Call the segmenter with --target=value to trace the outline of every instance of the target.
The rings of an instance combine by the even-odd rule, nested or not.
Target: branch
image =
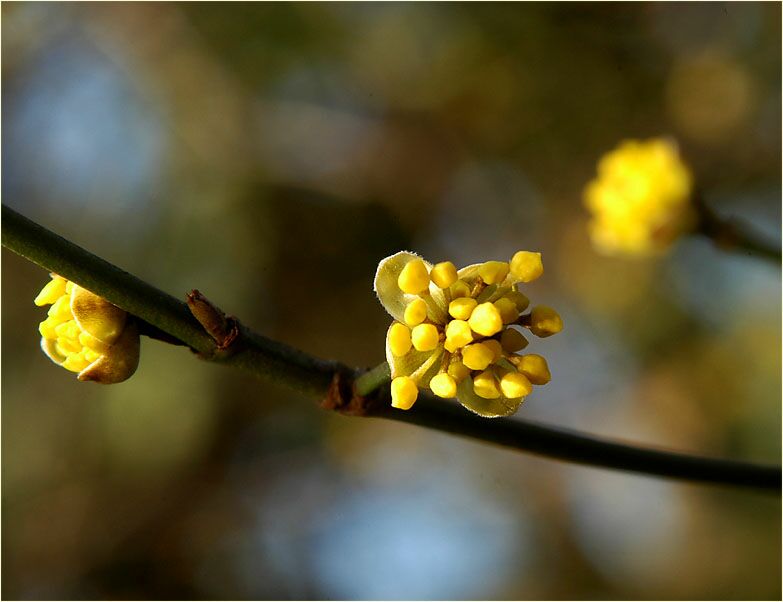
[[[694,205],[696,209],[697,219],[696,232],[712,240],[718,248],[728,251],[733,251],[757,256],[779,264],[781,260],[781,247],[773,244],[747,225],[736,220],[728,219],[720,216],[706,204],[702,196],[697,193],[694,198]]]
[[[781,467],[700,457],[644,448],[607,441],[579,433],[519,420],[477,418],[458,405],[423,395],[411,411],[393,410],[388,403],[389,368],[385,363],[369,371],[354,371],[337,362],[322,360],[251,331],[232,318],[228,318],[195,290],[190,293],[186,304],[105,261],[8,208],[2,206],[2,245],[48,270],[77,283],[190,347],[205,359],[230,365],[322,399],[321,406],[346,414],[396,420],[540,455],[581,464],[695,481],[756,488],[780,493]]]

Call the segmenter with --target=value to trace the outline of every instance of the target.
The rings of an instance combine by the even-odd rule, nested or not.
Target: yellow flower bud
[[[43,321],[39,325],[39,332],[43,338],[54,340],[58,337],[55,330],[59,322],[54,318],[50,317]]]
[[[503,297],[494,302],[494,304],[498,311],[504,324],[509,324],[514,322],[519,318],[519,313],[514,302],[507,297]]]
[[[546,360],[542,356],[535,354],[528,354],[522,356],[516,363],[518,371],[526,376],[530,382],[536,385],[542,385],[546,384],[550,381],[551,375]]]
[[[592,216],[589,229],[593,244],[599,251],[610,254],[647,255],[665,250],[694,224],[694,213],[691,203],[692,177],[688,166],[681,160],[676,143],[660,138],[646,141],[628,140],[600,159],[598,167],[598,176],[585,187],[585,203]]]
[[[471,289],[469,285],[463,280],[458,280],[449,287],[451,295],[453,299],[464,297],[470,297]]]
[[[462,362],[458,361],[452,361],[449,366],[447,372],[456,382],[460,382],[470,375],[470,369],[465,366]]]
[[[62,296],[66,293],[66,280],[58,276],[53,275],[52,280],[48,283],[44,287],[34,301],[35,305],[40,306],[54,303]]]
[[[139,334],[135,323],[127,319],[127,313],[88,291],[56,275],[52,275],[53,280],[45,286],[34,302],[38,305],[52,304],[47,319],[40,323],[39,330],[42,336],[41,347],[45,354],[54,362],[68,370],[79,373],[78,380],[93,380],[104,384],[117,383],[127,379],[135,372],[139,358]]]
[[[410,377],[402,376],[392,380],[391,385],[392,406],[398,409],[407,410],[411,408],[417,399],[418,393],[418,389],[414,381]]]
[[[532,391],[532,385],[526,376],[518,372],[512,372],[508,371],[500,380],[500,388],[504,396],[510,398],[516,398],[528,396]]]
[[[457,281],[457,270],[453,263],[448,261],[436,264],[430,272],[430,278],[439,288],[444,289],[448,288]]]
[[[512,276],[525,283],[534,281],[543,274],[543,265],[540,252],[517,251],[510,262],[510,268]]]
[[[411,253],[403,251],[385,258],[378,264],[373,287],[382,305],[395,320],[387,332],[386,355],[392,378],[391,390],[394,407],[408,409],[416,402],[419,386],[429,388],[434,395],[446,398],[455,397],[466,408],[484,417],[508,416],[513,413],[535,384],[549,379],[548,368],[541,357],[516,355],[529,344],[520,331],[524,326],[539,336],[548,336],[562,329],[562,319],[550,307],[540,306],[528,311],[529,300],[519,289],[527,282],[539,277],[543,270],[540,253],[518,252],[509,263],[494,261],[469,265],[459,270],[450,262],[431,264]],[[60,364],[69,356],[73,330],[68,320],[80,321],[76,314],[50,318],[40,326],[41,333],[50,333],[54,338],[46,339],[46,352]],[[77,338],[82,347],[79,356],[89,363],[103,348],[82,331]],[[78,364],[78,357],[69,361]]]
[[[482,344],[489,348],[492,352],[493,356],[492,361],[493,363],[500,359],[503,355],[503,350],[500,342],[494,339],[488,339],[483,341],[482,340]]]
[[[529,300],[523,293],[514,290],[508,293],[506,297],[512,300],[515,304],[517,311],[521,313],[523,311],[529,306]]]
[[[487,302],[479,305],[474,309],[468,322],[472,330],[483,336],[491,336],[499,332],[503,326],[502,318],[498,310],[492,303]]]
[[[48,315],[56,320],[66,320],[71,318],[72,316],[70,305],[70,300],[67,295],[63,295],[55,301],[48,311]]]
[[[473,370],[484,370],[493,362],[494,356],[493,349],[483,343],[475,343],[464,348],[462,352],[462,360],[465,366]]]
[[[430,380],[429,386],[432,392],[436,395],[443,398],[451,398],[456,395],[457,387],[457,383],[453,377],[446,373],[439,373]]]
[[[473,388],[476,395],[485,399],[496,399],[501,396],[495,376],[491,370],[486,370],[475,377],[473,381]]]
[[[397,322],[392,325],[388,334],[388,339],[389,347],[393,355],[399,357],[406,355],[410,351],[412,343],[411,330],[404,324]]]
[[[398,281],[398,286],[403,292],[411,294],[418,294],[427,290],[429,286],[429,275],[426,265],[422,259],[416,258],[407,263],[399,274]]]
[[[461,320],[468,320],[478,304],[474,298],[468,297],[460,297],[462,298],[457,298],[450,302],[448,310],[450,315],[456,319]]]
[[[439,334],[437,328],[431,324],[419,324],[412,329],[411,338],[414,348],[419,351],[429,351],[434,349],[438,346]]]
[[[563,323],[562,319],[556,311],[550,307],[541,305],[533,308],[531,313],[530,324],[530,329],[536,336],[544,338],[560,332],[563,328]]]
[[[525,348],[528,344],[527,339],[517,330],[513,328],[507,328],[501,333],[500,343],[504,351],[508,353],[515,353],[515,352]]]
[[[493,261],[487,261],[478,270],[479,275],[486,284],[496,284],[501,282],[505,279],[509,272],[509,265],[507,262]]]
[[[427,304],[423,299],[417,298],[409,304],[406,307],[404,314],[404,320],[407,325],[412,327],[422,323],[427,318]]]
[[[473,338],[470,326],[467,322],[460,320],[453,320],[448,323],[445,333],[446,335],[445,349],[452,353],[471,342]]]

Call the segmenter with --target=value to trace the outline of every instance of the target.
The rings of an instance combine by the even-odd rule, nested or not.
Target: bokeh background
[[[779,3],[509,4],[210,4],[85,4],[3,3],[2,8],[2,202],[174,295],[196,287],[251,327],[309,352],[362,367],[380,363],[388,318],[370,291],[377,260],[400,249],[415,250],[433,261],[507,259],[518,248],[543,251],[546,275],[529,288],[532,299],[559,308],[567,329],[528,348],[549,358],[554,378],[525,402],[520,416],[628,441],[716,456],[777,463],[781,452],[781,284],[779,268],[754,258],[725,254],[697,237],[683,241],[666,257],[637,261],[600,257],[589,246],[581,195],[599,156],[627,137],[675,136],[711,207],[756,225],[772,242],[781,240],[781,8]],[[781,592],[781,503],[776,496],[634,476],[535,458],[401,424],[333,416],[284,388],[196,360],[184,349],[145,339],[139,371],[128,383],[107,387],[79,383],[39,352],[37,326],[45,313],[31,302],[48,277],[43,270],[2,250],[2,577],[4,598],[524,598],[779,599]]]

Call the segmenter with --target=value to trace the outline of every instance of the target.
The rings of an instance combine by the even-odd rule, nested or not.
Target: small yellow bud
[[[418,389],[415,383],[410,377],[402,376],[392,380],[391,385],[392,407],[399,409],[406,410],[410,409],[416,401],[418,394]]]
[[[64,337],[58,337],[56,340],[56,347],[59,353],[63,355],[68,355],[81,352],[82,346],[78,342],[68,338]]]
[[[457,384],[453,377],[446,373],[439,373],[430,380],[429,386],[432,392],[436,395],[443,398],[451,398],[456,396]]]
[[[412,343],[415,349],[419,351],[430,351],[435,349],[438,345],[439,335],[437,328],[432,324],[419,324],[412,329],[411,336]]]
[[[48,311],[48,315],[53,318],[59,320],[66,320],[72,317],[70,306],[70,301],[69,296],[63,295],[55,301]]]
[[[471,291],[470,286],[463,280],[458,280],[449,287],[452,298],[454,299],[462,297],[470,297]]]
[[[534,354],[528,354],[521,357],[516,363],[519,372],[523,374],[528,378],[530,382],[536,385],[542,385],[546,384],[550,381],[551,375],[546,360],[542,356]]]
[[[483,341],[482,340],[482,344],[488,347],[492,351],[493,355],[492,361],[493,363],[500,359],[503,355],[503,350],[500,342],[494,339],[488,339]]]
[[[75,320],[71,320],[62,323],[55,327],[55,332],[58,338],[63,337],[75,339],[78,339],[80,332],[80,330]]]
[[[691,201],[693,178],[689,168],[680,158],[677,146],[673,141],[658,138],[649,140],[629,140],[622,143],[614,150],[602,157],[599,163],[597,177],[585,187],[585,202],[592,215],[589,230],[594,246],[603,253],[642,256],[666,250],[679,236],[695,226],[694,212]]]
[[[81,355],[77,353],[69,353],[61,365],[66,369],[70,371],[78,373],[85,369],[89,364],[85,358]]]
[[[563,323],[562,319],[556,311],[550,307],[541,305],[533,308],[531,314],[531,321],[530,330],[537,336],[542,338],[547,337],[560,332],[563,328]]]
[[[418,258],[412,260],[406,264],[400,273],[398,279],[398,286],[403,292],[411,294],[418,294],[423,292],[429,288],[429,275],[426,265],[422,259]]]
[[[462,320],[451,320],[446,327],[446,339],[445,346],[446,350],[452,353],[458,349],[465,346],[473,340],[471,329],[468,323]]]
[[[45,320],[39,324],[39,334],[46,339],[56,339],[57,337],[56,328],[59,323],[55,318],[49,317]]]
[[[528,396],[532,391],[532,385],[526,376],[518,372],[508,372],[501,378],[500,385],[501,390],[504,396],[510,398],[516,398]]]
[[[394,323],[390,329],[388,336],[388,338],[390,349],[393,355],[399,357],[406,355],[410,351],[412,343],[411,336],[411,331],[408,327],[401,323]]]
[[[503,326],[502,318],[498,310],[492,303],[487,302],[478,305],[472,313],[468,322],[472,330],[483,336],[491,336],[499,332]]]
[[[504,351],[508,353],[513,353],[525,348],[528,344],[527,339],[517,330],[513,328],[506,328],[501,335],[500,343]]]
[[[451,316],[459,320],[468,320],[478,304],[474,298],[466,297],[459,297],[450,302],[448,310]]]
[[[54,274],[52,279],[35,299],[37,305],[51,304],[47,319],[39,324],[39,331],[42,335],[41,348],[52,361],[71,371],[79,373],[78,380],[92,380],[106,384],[122,382],[135,372],[139,358],[139,334],[135,323],[127,318],[127,313],[98,296]]]
[[[462,360],[465,366],[473,370],[485,370],[492,362],[494,358],[494,354],[493,349],[483,343],[475,343],[464,348],[462,352]]]
[[[486,284],[496,284],[501,282],[505,279],[509,272],[509,265],[507,262],[493,261],[487,261],[478,270],[479,275]]]
[[[78,339],[81,345],[99,353],[105,354],[111,346],[103,342],[84,331],[83,331],[78,334]]]
[[[531,282],[540,277],[543,273],[543,265],[540,252],[518,251],[513,257],[510,263],[510,269],[513,276],[523,282]]]
[[[462,362],[458,361],[452,361],[449,366],[447,371],[449,375],[453,377],[456,382],[461,382],[465,378],[470,375],[470,369],[465,366]]]
[[[35,305],[41,306],[55,303],[60,297],[66,293],[66,282],[63,278],[53,276],[53,279],[43,288],[34,301]]]
[[[517,311],[521,313],[523,311],[529,306],[529,300],[523,293],[514,290],[508,293],[506,297],[512,300],[515,304]]]
[[[507,297],[503,297],[494,302],[494,304],[500,314],[503,324],[509,324],[515,322],[519,316],[519,313],[514,302]]]
[[[406,307],[404,314],[404,320],[406,324],[412,327],[422,323],[427,318],[427,304],[423,299],[417,298],[409,304]]]
[[[448,261],[436,264],[430,272],[430,278],[439,288],[444,289],[448,288],[457,281],[457,270],[453,263]]]
[[[491,370],[486,370],[475,377],[473,383],[473,388],[476,395],[485,399],[496,399],[500,397],[501,393],[498,387],[496,379]]]

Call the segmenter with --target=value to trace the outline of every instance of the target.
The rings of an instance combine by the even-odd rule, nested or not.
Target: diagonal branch
[[[779,264],[781,260],[781,247],[767,239],[748,225],[735,219],[729,219],[721,216],[708,206],[702,196],[697,193],[693,201],[697,216],[697,223],[695,233],[700,234],[712,240],[717,247],[726,251],[731,251],[761,258]]]
[[[412,410],[405,412],[390,408],[388,402],[389,369],[385,363],[369,371],[353,370],[337,362],[322,360],[251,331],[232,318],[227,318],[195,290],[188,295],[189,305],[167,294],[48,230],[7,207],[2,206],[2,244],[15,253],[92,291],[152,326],[150,331],[159,331],[184,343],[205,359],[226,364],[285,385],[322,400],[321,406],[346,414],[396,420],[540,455],[582,464],[681,479],[762,489],[780,494],[781,467],[701,457],[651,449],[613,442],[575,432],[521,420],[477,418],[457,405],[423,395]]]

